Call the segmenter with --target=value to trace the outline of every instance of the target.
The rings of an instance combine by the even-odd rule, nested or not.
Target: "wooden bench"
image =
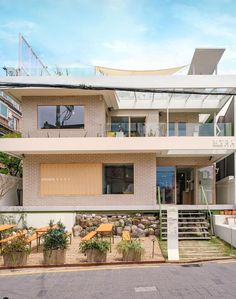
[[[123,231],[122,234],[122,240],[126,241],[130,241],[131,239],[130,232],[128,231]]]
[[[8,237],[4,239],[1,239],[0,242],[0,246],[1,248],[3,244],[7,244],[7,243],[12,241],[19,237],[23,236],[27,233],[26,232],[24,229],[23,231],[19,231],[15,234]]]
[[[96,231],[92,231],[90,232],[86,235],[86,236],[81,239],[81,241],[87,241],[92,239],[97,233]]]

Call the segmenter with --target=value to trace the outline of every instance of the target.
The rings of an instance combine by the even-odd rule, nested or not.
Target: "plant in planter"
[[[21,236],[4,245],[3,246],[2,253],[4,262],[4,266],[9,267],[25,266],[27,263],[27,259],[30,252],[30,248],[26,238],[23,236]]]
[[[68,246],[68,238],[66,234],[65,226],[60,222],[58,222],[56,227],[54,227],[52,222],[50,222],[50,228],[42,237],[44,241],[43,247],[44,261],[45,264],[64,264],[66,260],[66,250]]]
[[[110,247],[110,243],[109,242],[98,238],[96,238],[86,241],[82,241],[79,246],[80,252],[84,253],[87,257],[87,262],[106,262],[107,257],[107,253]]]
[[[129,241],[123,240],[118,243],[117,248],[118,253],[122,254],[123,260],[124,261],[141,261],[142,256],[144,253],[144,249],[141,244],[138,240],[133,240]]]

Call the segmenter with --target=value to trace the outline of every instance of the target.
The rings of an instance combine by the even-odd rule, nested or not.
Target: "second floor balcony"
[[[112,137],[155,137],[188,136],[225,136],[232,136],[232,123],[198,123],[170,122],[169,124],[165,123],[154,123],[136,122],[134,123],[111,123],[106,125],[106,129],[103,136]]]

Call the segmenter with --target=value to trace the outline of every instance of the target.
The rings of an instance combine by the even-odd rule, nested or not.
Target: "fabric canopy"
[[[185,67],[186,65],[178,67],[164,69],[156,70],[128,70],[116,69],[98,66],[95,66],[96,73],[100,73],[107,76],[118,76],[137,75],[171,75],[179,71]]]

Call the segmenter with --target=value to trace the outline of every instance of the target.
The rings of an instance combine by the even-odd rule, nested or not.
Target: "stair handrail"
[[[160,233],[159,238],[160,236],[160,241],[162,241],[162,214],[161,201],[160,190],[160,186],[157,186],[157,199],[159,207],[159,221],[160,229]]]
[[[213,220],[213,216],[209,206],[208,200],[204,189],[202,185],[200,185],[200,188],[202,192],[203,198],[205,202],[206,207],[210,217],[210,222],[212,235],[214,235],[214,231]]]

